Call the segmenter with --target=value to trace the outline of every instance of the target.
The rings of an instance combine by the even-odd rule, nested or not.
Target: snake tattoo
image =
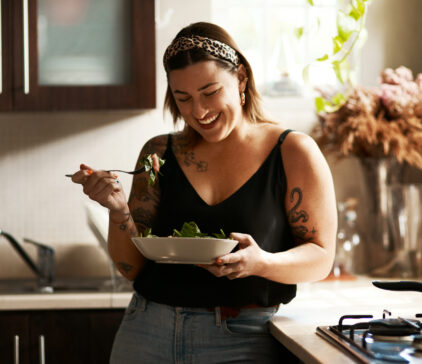
[[[306,236],[309,231],[307,227],[302,224],[309,220],[309,214],[303,209],[298,210],[303,198],[303,194],[302,191],[299,187],[295,187],[290,194],[290,202],[293,203],[297,199],[293,207],[287,212],[287,216],[292,228],[294,236],[298,237],[301,241],[306,242],[312,240],[312,237]],[[313,228],[311,232],[313,236],[313,234],[317,231]],[[293,225],[299,223],[301,225]]]

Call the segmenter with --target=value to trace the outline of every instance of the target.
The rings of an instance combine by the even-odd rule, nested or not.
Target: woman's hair
[[[264,122],[266,121],[262,111],[259,93],[257,92],[253,74],[250,64],[240,51],[234,40],[224,29],[217,25],[205,22],[198,22],[190,25],[184,28],[178,33],[164,56],[163,61],[167,74],[167,79],[170,71],[180,69],[198,62],[211,60],[217,63],[218,66],[235,74],[237,71],[238,67],[235,63],[221,57],[214,56],[204,47],[199,47],[193,46],[189,49],[173,52],[169,55],[169,50],[175,42],[181,38],[203,37],[223,43],[234,49],[237,55],[239,64],[243,64],[246,70],[247,84],[245,90],[245,103],[243,107],[243,114],[252,122]],[[181,117],[179,110],[170,88],[168,84],[165,99],[164,108],[169,110],[172,116],[175,126]]]

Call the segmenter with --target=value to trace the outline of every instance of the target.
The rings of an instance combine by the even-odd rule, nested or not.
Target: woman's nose
[[[208,112],[208,108],[202,102],[198,100],[199,101],[194,101],[192,107],[192,112],[193,116],[197,119],[201,119],[205,117],[205,116]]]

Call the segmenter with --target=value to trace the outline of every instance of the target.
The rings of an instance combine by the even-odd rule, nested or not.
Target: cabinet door
[[[31,363],[30,356],[29,333],[29,316],[27,313],[15,312],[0,312],[0,363],[18,363],[22,364]]]
[[[135,109],[155,107],[155,55],[154,0],[23,0],[19,1],[3,0],[13,2],[13,12],[14,110],[82,110],[105,109]]]
[[[0,110],[4,111],[8,111],[12,110],[12,103],[13,99],[12,94],[12,53],[11,42],[12,38],[11,25],[11,2],[3,0],[0,3]]]
[[[35,313],[31,314],[31,340],[30,344],[33,349],[33,359],[37,359],[40,355],[44,356],[46,363],[74,364],[99,364],[108,363],[114,337],[124,313],[123,310],[69,310],[61,311],[50,311]]]

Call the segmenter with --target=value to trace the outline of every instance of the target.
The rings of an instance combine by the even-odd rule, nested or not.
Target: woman
[[[139,158],[155,153],[165,161],[158,182],[153,186],[148,186],[146,174],[135,175],[128,203],[115,175],[83,165],[73,177],[74,182],[82,184],[86,194],[110,210],[109,252],[120,272],[134,283],[135,293],[115,339],[111,363],[274,363],[287,362],[288,353],[268,332],[268,322],[281,303],[286,304],[295,297],[297,283],[320,280],[328,275],[333,261],[337,223],[333,183],[329,168],[319,149],[311,138],[301,133],[291,132],[265,119],[261,111],[251,67],[230,36],[221,27],[208,23],[195,23],[181,30],[165,52],[164,61],[168,82],[165,104],[176,122],[181,119],[186,125],[182,132],[154,137],[143,147]],[[149,226],[156,235],[167,236],[188,221],[195,221],[203,232],[212,233],[222,230],[239,242],[238,249],[217,259],[214,264],[199,266],[194,265],[160,264],[147,260],[130,241]]]

